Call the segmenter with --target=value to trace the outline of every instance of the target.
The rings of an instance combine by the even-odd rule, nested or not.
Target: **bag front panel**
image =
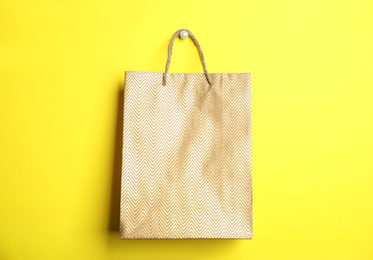
[[[125,87],[121,200],[121,214],[120,231],[121,239],[215,239],[252,238],[251,139],[251,120],[250,73],[209,73],[214,86],[209,86],[204,74],[192,73],[171,73],[167,75],[167,85],[162,85],[162,73],[126,71]]]

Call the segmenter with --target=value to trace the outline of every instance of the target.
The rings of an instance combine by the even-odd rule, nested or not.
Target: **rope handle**
[[[186,29],[180,29],[175,32],[169,44],[168,49],[168,57],[166,65],[165,72],[163,75],[163,85],[166,85],[167,75],[169,68],[171,59],[173,44],[174,40],[179,36],[182,31],[186,31],[189,33],[188,34],[193,41],[199,52],[200,58],[202,63],[206,78],[210,86],[212,86],[212,84],[210,76],[207,70],[205,62],[203,53],[199,44],[197,40],[193,34],[192,33],[192,32]]]

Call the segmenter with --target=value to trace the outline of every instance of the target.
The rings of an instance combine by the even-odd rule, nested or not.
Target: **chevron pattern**
[[[251,108],[251,73],[209,73],[214,86],[209,86],[204,73],[168,73],[166,86],[161,85],[163,73],[130,71],[125,71],[123,150],[121,193],[120,239],[251,239],[253,235],[252,214]]]

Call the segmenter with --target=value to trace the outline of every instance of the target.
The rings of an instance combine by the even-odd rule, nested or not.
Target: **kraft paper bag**
[[[201,48],[194,35],[188,29],[179,29],[173,36],[169,44],[165,73],[134,71],[125,71],[123,149],[121,191],[120,239],[251,239],[253,235],[252,212],[252,168],[251,127],[251,73],[208,73]],[[168,73],[174,40],[184,31],[188,33],[199,51],[204,73]]]

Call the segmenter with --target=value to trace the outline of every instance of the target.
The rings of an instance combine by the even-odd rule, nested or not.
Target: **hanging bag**
[[[120,239],[251,239],[253,235],[252,214],[251,106],[251,73],[208,73],[201,48],[195,36],[188,29],[179,29],[173,36],[168,47],[168,57],[164,73],[135,71],[125,71],[123,147],[121,189]],[[199,51],[204,73],[168,73],[174,40],[182,33],[187,32]]]

